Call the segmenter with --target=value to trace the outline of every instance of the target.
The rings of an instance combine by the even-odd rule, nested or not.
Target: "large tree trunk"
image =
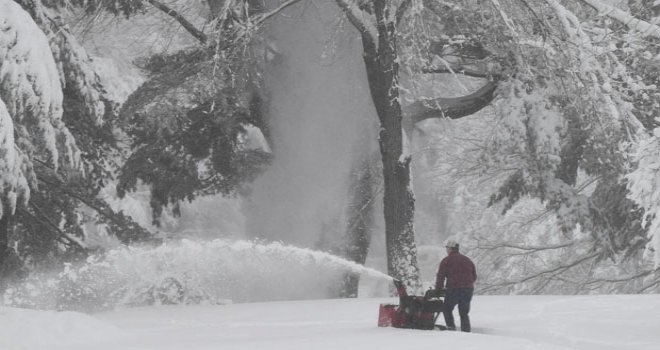
[[[369,36],[363,34],[364,57],[370,90],[381,127],[379,143],[383,167],[384,193],[384,211],[386,242],[386,249],[388,264],[388,275],[401,280],[413,288],[419,288],[420,284],[413,225],[414,211],[414,199],[410,184],[410,155],[403,155],[402,109],[399,101],[398,78],[398,62],[395,33],[395,23],[388,19],[385,1],[375,1],[374,12],[377,19],[378,43],[373,42]]]

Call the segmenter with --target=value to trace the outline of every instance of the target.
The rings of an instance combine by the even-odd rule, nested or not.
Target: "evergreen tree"
[[[267,125],[263,115],[263,94],[260,89],[260,70],[264,47],[259,40],[252,40],[253,31],[244,31],[245,26],[263,18],[252,5],[247,7],[247,12],[235,12],[244,7],[217,7],[215,18],[214,41],[207,40],[207,35],[196,35],[199,45],[168,55],[151,56],[143,68],[149,72],[149,79],[131,95],[122,108],[121,117],[130,126],[127,130],[133,141],[133,152],[123,167],[117,191],[121,197],[128,191],[135,190],[140,181],[150,186],[154,222],[157,226],[164,207],[172,206],[174,214],[178,214],[178,203],[183,200],[191,200],[200,195],[217,194],[232,195],[246,191],[245,185],[255,178],[270,159],[270,149],[263,135],[267,133]]]
[[[34,265],[84,256],[87,250],[82,227],[88,219],[80,214],[82,208],[89,208],[99,213],[100,221],[108,223],[112,232],[126,242],[149,237],[148,233],[121,214],[114,213],[107,204],[96,197],[101,187],[107,184],[118,156],[115,140],[117,103],[110,99],[93,69],[90,58],[58,16],[59,7],[70,4],[54,1],[22,0],[18,1],[3,1],[0,15],[4,25],[2,53],[2,83],[0,95],[6,106],[3,125],[6,155],[15,165],[2,172],[14,181],[5,183],[3,226],[1,243],[3,247],[13,246],[12,250],[3,250],[0,263],[7,272],[20,270],[21,261]],[[13,257],[12,267],[6,263],[7,257]],[[16,198],[23,198],[17,206]],[[125,14],[133,13],[126,9]]]
[[[72,135],[62,120],[63,106],[63,95],[60,83],[60,75],[46,36],[39,28],[33,19],[15,2],[6,0],[0,3],[3,28],[0,41],[1,73],[0,98],[3,102],[2,113],[4,142],[2,151],[5,165],[2,173],[3,181],[3,202],[1,242],[0,266],[4,268],[10,252],[8,246],[11,236],[13,226],[11,222],[19,204],[18,199],[24,206],[28,202],[31,188],[38,188],[34,166],[37,160],[54,168],[67,167],[77,167],[80,162],[79,150]]]

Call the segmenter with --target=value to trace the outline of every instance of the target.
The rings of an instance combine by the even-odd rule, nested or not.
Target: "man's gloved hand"
[[[443,289],[430,289],[426,291],[425,296],[426,299],[443,297],[445,294],[445,290]]]

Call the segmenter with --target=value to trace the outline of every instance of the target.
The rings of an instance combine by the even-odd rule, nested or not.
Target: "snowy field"
[[[470,349],[507,350],[528,349],[541,350],[558,349],[601,350],[660,350],[660,295],[608,295],[604,296],[476,296],[472,304],[473,333],[413,330],[377,327],[378,304],[382,302],[395,302],[395,299],[349,299],[232,304],[219,306],[169,306],[137,308],[90,315],[73,312],[53,312],[0,307],[0,350],[42,349],[47,350],[129,350],[154,349],[165,350],[236,349],[329,350],[370,349],[386,350],[417,349]]]

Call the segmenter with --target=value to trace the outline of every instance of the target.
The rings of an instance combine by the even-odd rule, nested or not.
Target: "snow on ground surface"
[[[377,327],[378,304],[382,302],[396,303],[396,299],[357,299],[296,301],[236,304],[212,306],[169,306],[134,308],[90,315],[73,312],[39,311],[0,307],[0,350],[44,349],[51,350],[131,350],[154,349],[164,350],[239,349],[333,350],[366,349],[461,349],[515,350],[519,349],[640,350],[660,349],[660,295],[604,295],[600,296],[474,296],[472,307],[473,333],[413,330]]]

